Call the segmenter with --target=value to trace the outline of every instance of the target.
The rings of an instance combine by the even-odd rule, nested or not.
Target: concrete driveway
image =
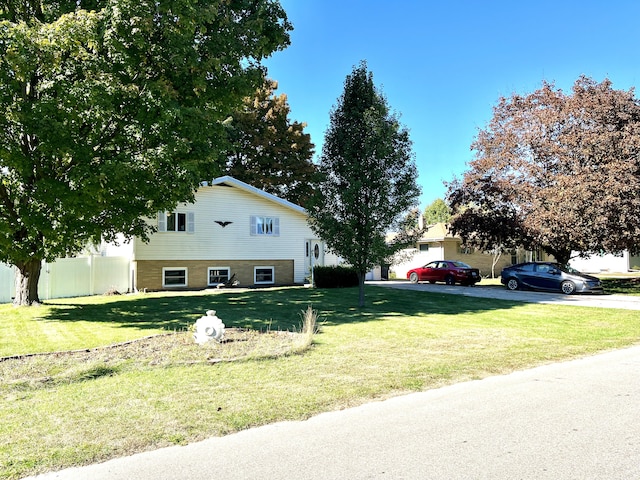
[[[413,284],[407,281],[392,280],[388,281],[368,281],[367,284],[396,288],[479,297],[516,301],[537,303],[562,304],[578,306],[640,310],[640,297],[621,295],[602,295],[584,294],[566,295],[559,293],[539,292],[522,290],[510,291],[500,286],[487,286],[477,285],[473,287],[459,286],[450,286],[442,284],[435,284],[423,283]]]

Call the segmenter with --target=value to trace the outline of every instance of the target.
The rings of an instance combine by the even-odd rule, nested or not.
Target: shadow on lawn
[[[640,277],[632,277],[628,278],[601,278],[606,293],[613,294],[640,295]]]
[[[69,299],[50,303],[51,312],[46,319],[56,321],[78,321],[107,322],[129,328],[150,329],[163,329],[169,331],[182,331],[187,329],[208,310],[215,310],[227,327],[249,328],[257,330],[299,330],[301,325],[301,313],[310,306],[319,313],[319,321],[327,325],[368,321],[387,316],[431,314],[446,314],[450,315],[511,308],[519,303],[492,299],[474,298],[457,295],[398,290],[381,287],[366,286],[366,305],[363,309],[357,308],[358,288],[332,289],[310,289],[298,287],[246,290],[228,290],[198,293],[177,293],[151,294],[133,297],[115,297],[96,303]]]

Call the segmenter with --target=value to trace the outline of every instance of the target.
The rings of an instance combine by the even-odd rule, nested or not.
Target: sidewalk
[[[298,479],[321,480],[474,479],[535,480],[598,479],[617,480],[640,479],[640,345],[580,359],[398,397],[346,410],[321,414],[306,421],[278,423],[182,447],[173,447],[113,460],[105,463],[34,477],[40,480],[151,480],[170,479],[193,480],[271,480]]]

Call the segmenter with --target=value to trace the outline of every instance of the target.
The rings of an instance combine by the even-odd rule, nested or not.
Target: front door
[[[305,252],[306,266],[309,273],[312,267],[320,265],[324,265],[324,245],[322,241],[315,239],[309,239],[305,241]]]

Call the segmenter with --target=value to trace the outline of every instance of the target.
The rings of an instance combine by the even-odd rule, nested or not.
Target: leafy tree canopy
[[[318,170],[312,161],[314,147],[309,134],[303,132],[306,124],[289,120],[290,108],[285,94],[274,95],[277,85],[275,81],[265,79],[264,84],[251,96],[246,97],[241,107],[233,113],[231,121],[225,122],[231,146],[227,154],[227,174],[294,203],[304,206],[311,194]]]
[[[451,212],[449,207],[442,198],[438,198],[425,208],[424,215],[424,221],[425,225],[431,225],[439,223],[448,223],[451,217]]]
[[[521,245],[533,249],[540,247],[561,262],[568,262],[572,251],[585,255],[603,251],[616,253],[624,249],[637,250],[637,240],[640,229],[640,106],[632,91],[614,90],[609,79],[599,83],[581,76],[568,94],[545,82],[540,90],[524,96],[518,95],[500,99],[494,110],[494,116],[486,129],[480,131],[472,147],[477,153],[464,177],[449,184],[448,201],[455,211],[452,227],[464,237],[482,247]]]
[[[191,199],[205,165],[218,164],[221,172],[220,147],[225,134],[221,123],[262,80],[264,73],[259,61],[288,44],[291,26],[277,0],[61,0],[53,3],[34,0],[6,0],[0,3],[0,146],[0,260],[18,266],[16,304],[28,304],[38,300],[37,283],[40,262],[76,252],[88,241],[118,234],[147,236],[150,227],[140,218],[173,207],[177,202]]]
[[[387,101],[374,85],[373,76],[367,69],[367,64],[363,62],[346,77],[343,93],[330,115],[330,124],[326,133],[319,167],[323,178],[310,204],[311,228],[328,243],[329,248],[343,258],[359,272],[360,288],[359,305],[364,306],[364,278],[367,271],[383,262],[399,249],[415,241],[407,232],[407,213],[417,202],[420,190],[416,183],[417,172],[408,131],[400,125],[398,118],[390,112]],[[385,237],[390,230],[399,230],[398,241],[388,244]]]

